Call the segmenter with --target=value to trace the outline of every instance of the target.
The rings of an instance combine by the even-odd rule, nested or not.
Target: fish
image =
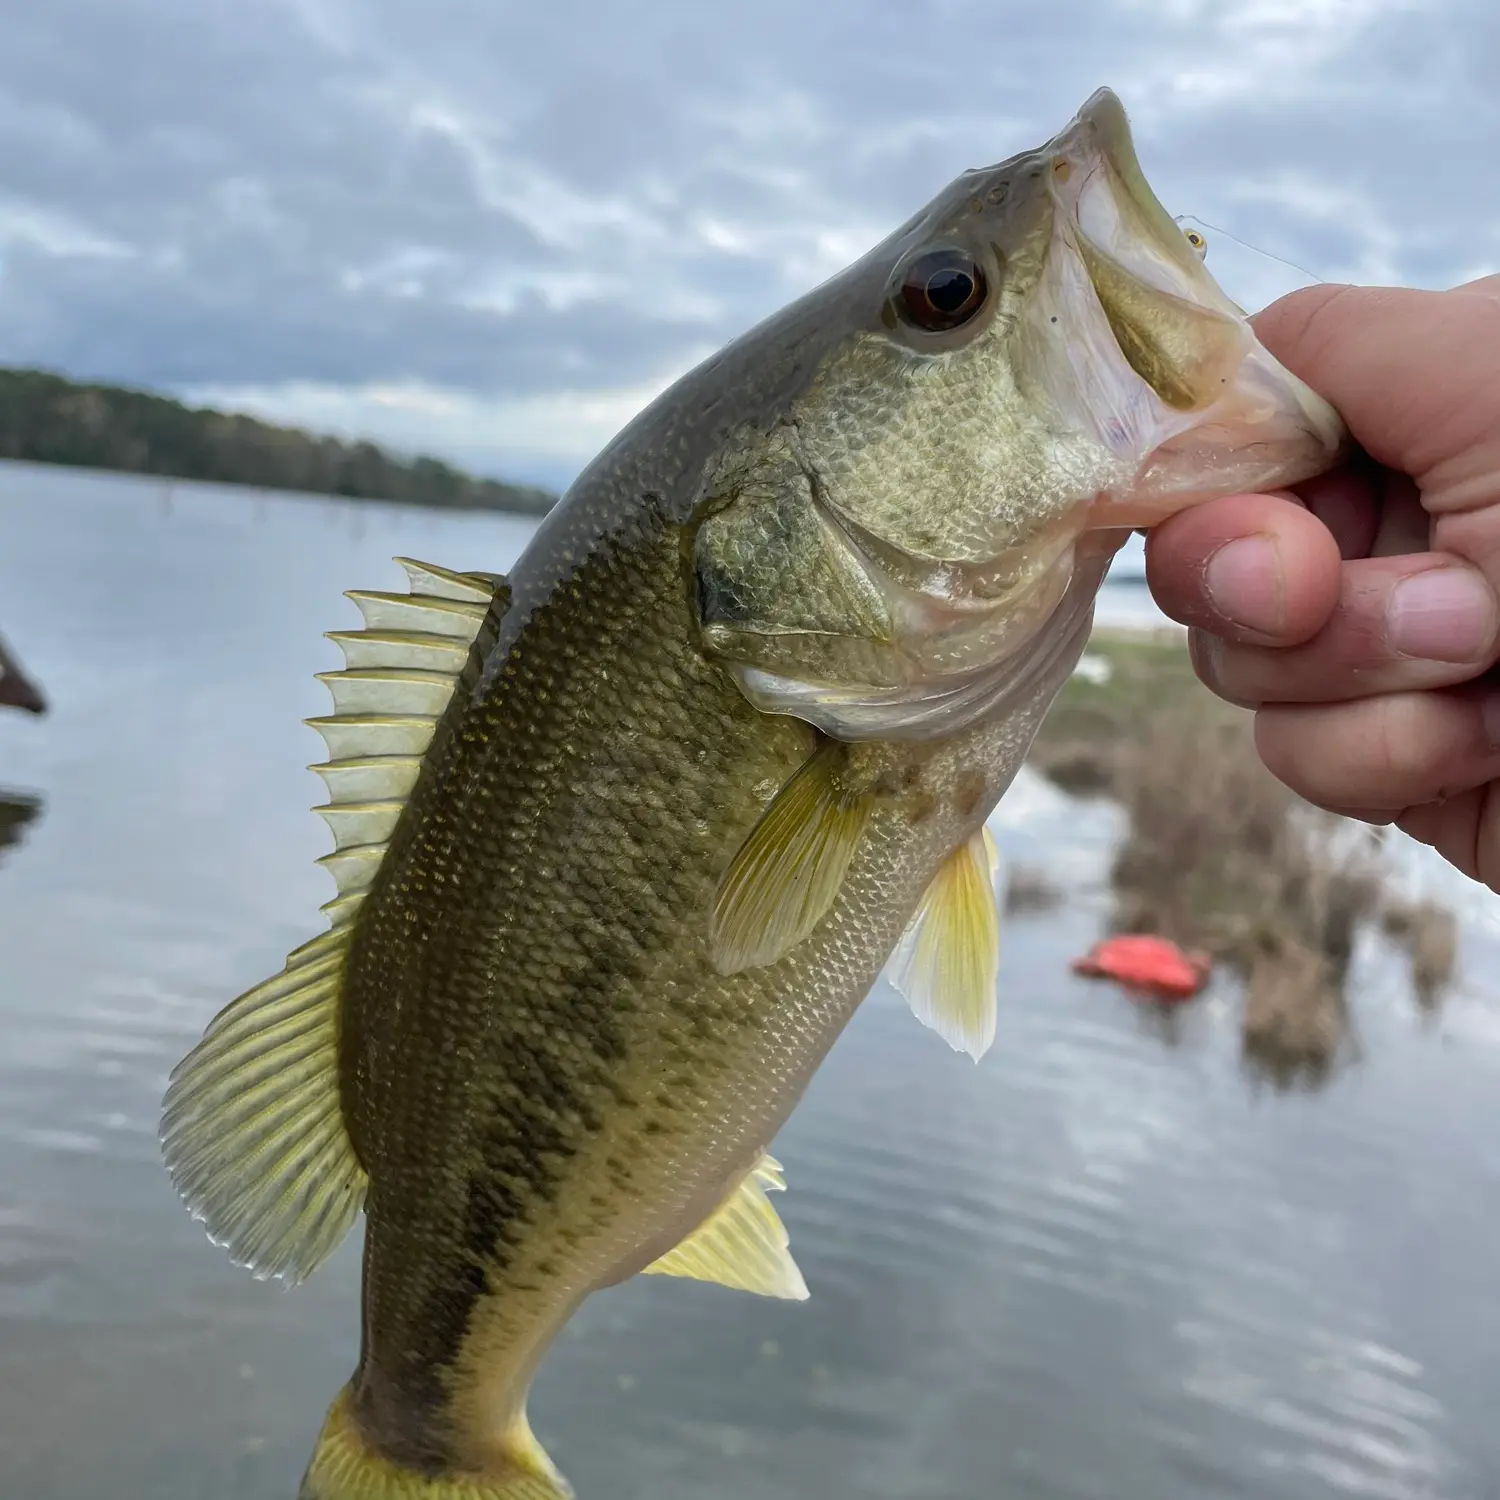
[[[321,719],[334,895],[323,931],[220,1013],[170,1077],[160,1127],[167,1170],[210,1238],[255,1275],[294,1284],[312,1274],[363,1216],[361,1342],[352,1378],[333,1400],[300,1486],[302,1500],[555,1500],[572,1492],[528,1425],[527,1392],[549,1346],[586,1296],[640,1274],[692,1278],[778,1299],[809,1295],[771,1196],[787,1185],[771,1142],[883,969],[929,1028],[977,1061],[994,1040],[998,984],[997,855],[985,825],[1084,646],[1109,560],[1127,534],[1216,495],[1292,484],[1333,466],[1348,442],[1338,413],[1274,360],[1147,185],[1120,99],[1103,89],[1047,144],[962,175],[850,267],[732,341],[651,402],[579,475],[506,576],[405,559],[406,591],[353,590],[362,628],[333,632],[346,666],[324,673],[334,711]]]

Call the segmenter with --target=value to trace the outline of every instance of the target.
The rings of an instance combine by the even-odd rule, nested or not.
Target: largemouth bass
[[[331,1408],[301,1488],[305,1500],[556,1500],[570,1491],[527,1427],[526,1393],[547,1346],[587,1294],[643,1272],[696,1277],[775,1297],[807,1295],[768,1193],[784,1183],[766,1148],[887,960],[918,1016],[977,1059],[994,1035],[998,925],[985,824],[1083,646],[1108,560],[1126,534],[1206,497],[1300,481],[1332,465],[1345,439],[1337,414],[1271,358],[1144,181],[1120,102],[1103,90],[1047,145],[962,176],[864,258],[689,373],[634,420],[573,485],[506,578],[408,562],[409,593],[355,593],[365,628],[336,634],[347,654],[323,731],[336,885],[329,931],[290,954],[283,971],[230,1004],[172,1076],[163,1121],[165,1160],[211,1237],[257,1274],[297,1281],[315,1271],[364,1210],[362,1343],[356,1371]]]

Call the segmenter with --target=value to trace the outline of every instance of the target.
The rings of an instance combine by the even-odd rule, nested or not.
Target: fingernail
[[[1387,641],[1394,652],[1406,657],[1458,663],[1474,662],[1485,653],[1494,635],[1496,605],[1492,591],[1482,577],[1467,568],[1438,567],[1403,580],[1393,590],[1387,606]]]
[[[1221,675],[1222,643],[1219,638],[1206,631],[1195,629],[1189,631],[1188,643],[1190,659],[1197,675],[1211,689],[1217,690]]]
[[[1283,592],[1280,566],[1275,547],[1266,537],[1257,535],[1228,542],[1209,558],[1205,571],[1205,585],[1214,608],[1229,621],[1244,628],[1261,633],[1273,633],[1280,627],[1283,611]]]

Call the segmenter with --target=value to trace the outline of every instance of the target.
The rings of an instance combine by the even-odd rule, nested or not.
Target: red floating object
[[[1088,954],[1073,961],[1072,970],[1080,975],[1112,979],[1135,993],[1165,1001],[1179,1002],[1191,999],[1202,990],[1211,972],[1212,962],[1208,955],[1198,952],[1186,952],[1168,939],[1147,935],[1122,935],[1107,939],[1095,945]]]

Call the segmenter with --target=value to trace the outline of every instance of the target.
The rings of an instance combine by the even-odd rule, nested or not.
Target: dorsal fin
[[[258,1275],[296,1282],[310,1275],[341,1241],[363,1204],[366,1179],[348,1136],[339,1104],[337,1047],[340,989],[355,917],[370,887],[442,713],[494,601],[506,599],[503,579],[458,573],[401,558],[412,587],[408,595],[350,592],[365,618],[365,629],[330,633],[345,651],[345,671],[320,674],[335,698],[332,716],[308,721],[325,739],[330,759],[312,768],[324,778],[330,800],[318,810],[333,830],[336,849],[320,861],[333,875],[339,893],[323,907],[332,929],[292,952],[281,972],[237,998],[211,1023],[203,1038],[173,1072],[164,1104],[162,1142],[169,1173],[195,1216],[206,1223],[210,1237]]]
[[[768,1154],[763,1154],[746,1176],[704,1222],[675,1247],[648,1266],[642,1274],[662,1274],[714,1282],[729,1287],[785,1299],[804,1300],[809,1296],[806,1284],[788,1249],[788,1235],[766,1193],[786,1188],[780,1164]]]
[[[339,894],[323,908],[335,923],[352,922],[378,868],[388,840],[419,774],[422,760],[479,631],[496,600],[507,601],[508,590],[499,575],[462,574],[407,558],[396,558],[409,577],[410,593],[349,590],[365,621],[361,630],[328,632],[345,654],[345,670],[319,674],[334,699],[333,715],[305,721],[323,736],[330,759],[313,767],[328,787],[328,802],[316,809],[334,831],[336,850],[322,861],[335,879]]]
[[[164,1155],[172,1180],[195,1217],[205,1222],[210,1238],[261,1278],[280,1277],[293,1284],[306,1278],[342,1240],[364,1200],[365,1175],[353,1153],[337,1100],[337,1001],[351,929],[344,926],[324,934],[290,955],[282,972],[240,996],[213,1020],[201,1041],[174,1070],[166,1095],[161,1132]]]

